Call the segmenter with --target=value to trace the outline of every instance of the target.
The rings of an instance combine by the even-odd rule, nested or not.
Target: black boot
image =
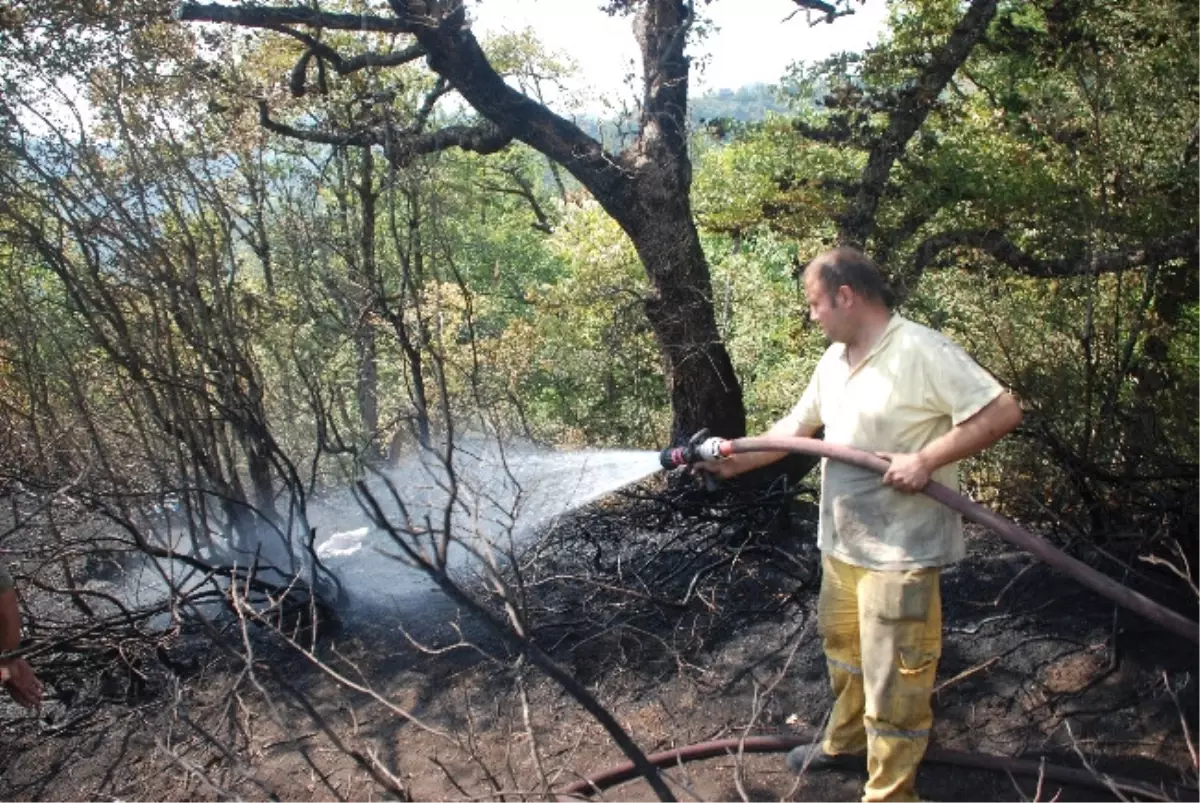
[[[791,773],[799,775],[806,771],[820,771],[834,769],[857,771],[865,774],[867,770],[866,756],[862,754],[840,754],[832,755],[824,752],[819,742],[800,746],[791,750],[787,755],[787,764]]]

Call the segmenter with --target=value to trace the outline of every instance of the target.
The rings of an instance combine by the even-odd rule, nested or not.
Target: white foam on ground
[[[353,530],[333,533],[330,537],[316,548],[317,557],[324,559],[349,556],[360,550],[369,531],[369,527],[364,526]]]

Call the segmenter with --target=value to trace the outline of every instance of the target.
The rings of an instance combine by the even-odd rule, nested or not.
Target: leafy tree
[[[1020,434],[978,465],[976,479],[988,486],[999,480],[999,465],[1023,465],[1016,493],[1045,516],[1097,534],[1133,527],[1175,534],[1187,550],[1194,541],[1194,503],[1184,489],[1195,463],[1195,360],[1181,357],[1195,338],[1197,101],[1196,10],[1168,0],[1123,7],[1081,1],[1000,5],[959,67],[933,95],[920,89],[967,21],[957,4],[922,1],[895,4],[889,34],[878,48],[794,71],[790,83],[797,113],[751,127],[725,149],[709,149],[701,159],[696,207],[705,228],[749,243],[773,231],[795,238],[801,256],[837,241],[863,242],[908,298],[907,313],[964,339],[987,366],[1020,393],[1031,411]],[[923,112],[925,121],[905,140],[896,115]],[[882,185],[871,166],[901,145]]]
[[[711,302],[711,281],[690,208],[691,167],[686,133],[689,63],[683,52],[694,20],[693,5],[674,0],[611,3],[611,12],[632,14],[643,61],[643,93],[637,139],[620,154],[607,153],[600,143],[535,99],[507,84],[471,32],[463,3],[397,1],[389,5],[393,16],[329,12],[297,7],[237,7],[184,3],[178,15],[185,20],[206,20],[273,30],[289,36],[301,46],[292,81],[293,93],[307,92],[309,69],[315,64],[318,81],[330,70],[345,75],[374,66],[392,67],[424,57],[439,81],[420,108],[429,110],[441,95],[452,88],[480,114],[480,121],[430,130],[429,112],[417,115],[417,124],[406,129],[375,119],[348,128],[327,123],[324,129],[302,129],[273,122],[264,103],[263,122],[274,132],[311,140],[383,147],[388,158],[400,162],[454,145],[482,153],[497,152],[515,139],[524,142],[564,168],[584,186],[632,240],[653,289],[644,306],[668,367],[674,436],[684,436],[704,425],[731,437],[745,433],[741,393],[726,352],[717,335]],[[361,53],[348,57],[325,40],[325,31],[360,31]],[[817,0],[798,0],[799,4],[834,16],[836,7]],[[388,37],[411,36],[411,44],[394,50]]]

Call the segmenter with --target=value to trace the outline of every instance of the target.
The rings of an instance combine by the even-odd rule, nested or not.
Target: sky
[[[809,25],[803,10],[784,22],[798,7],[790,0],[717,0],[707,5],[697,1],[697,13],[709,19],[715,28],[706,39],[690,46],[689,53],[693,58],[692,96],[722,88],[736,88],[749,83],[776,83],[790,64],[796,61],[815,61],[844,50],[860,50],[877,39],[887,15],[886,0],[869,0],[856,7],[855,14],[837,19],[831,24]],[[602,0],[481,0],[471,6],[472,26],[477,36],[532,27],[547,49],[564,53],[575,59],[580,73],[569,82],[570,89],[596,104],[602,97],[624,94],[623,77],[632,71],[639,76],[641,67],[629,17],[610,17],[599,10]],[[696,70],[697,58],[705,56],[702,69]]]

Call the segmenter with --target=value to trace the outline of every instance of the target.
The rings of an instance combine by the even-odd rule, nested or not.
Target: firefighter
[[[810,315],[831,342],[795,408],[769,430],[768,435],[810,437],[823,427],[825,441],[874,452],[891,463],[884,477],[837,461],[822,460],[818,545],[822,553],[822,580],[818,601],[818,620],[835,702],[822,741],[792,750],[787,761],[793,771],[857,766],[867,771],[863,801],[916,801],[915,774],[927,747],[932,721],[931,697],[941,646],[940,571],[965,556],[961,516],[918,492],[932,479],[958,490],[957,461],[986,449],[1021,423],[1020,403],[962,349],[945,336],[893,313],[894,294],[872,260],[855,249],[839,248],[819,255],[804,270],[804,287]],[[724,479],[778,460],[783,453],[754,452],[694,466]]]

